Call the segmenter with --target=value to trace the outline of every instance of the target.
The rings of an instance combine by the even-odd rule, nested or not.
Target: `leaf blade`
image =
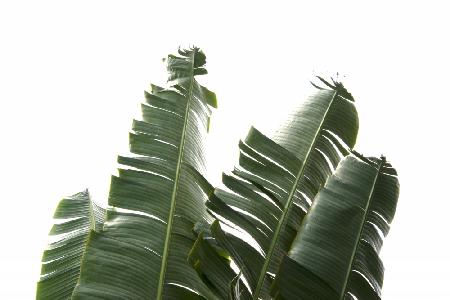
[[[340,83],[334,82],[331,89],[321,89],[305,101],[301,109],[295,112],[280,129],[272,140],[254,128],[250,129],[247,138],[239,143],[240,154],[239,164],[234,170],[232,175],[223,175],[223,182],[228,190],[216,189],[215,196],[210,198],[207,203],[209,211],[214,215],[228,220],[226,224],[252,238],[260,252],[255,254],[264,261],[260,267],[250,265],[248,257],[241,256],[245,247],[243,243],[234,246],[221,244],[217,234],[212,229],[212,236],[223,248],[227,250],[249,283],[253,299],[268,298],[271,283],[284,255],[288,250],[295,236],[303,217],[310,206],[311,201],[343,156],[348,155],[355,142],[358,129],[358,117],[351,96]],[[240,239],[249,243],[249,239],[241,236]],[[229,247],[237,247],[234,251]]]
[[[90,230],[101,230],[102,224],[104,220],[104,210],[92,201],[87,190],[64,198],[59,203],[54,214],[55,223],[51,229],[49,234],[51,239],[42,257],[42,266],[40,279],[37,284],[36,299],[67,299],[71,295],[80,274],[81,261]]]
[[[112,177],[109,199],[109,209],[103,231],[99,236],[91,235],[86,257],[89,262],[85,264],[78,284],[74,292],[73,298],[96,297],[103,291],[108,294],[112,284],[117,293],[125,298],[138,299],[175,299],[181,295],[187,298],[198,299],[202,297],[214,299],[206,285],[200,281],[195,271],[189,267],[186,258],[195,240],[191,230],[195,222],[202,219],[209,220],[204,207],[204,202],[212,191],[212,186],[204,179],[205,161],[202,145],[211,111],[210,106],[213,96],[213,92],[206,93],[205,88],[201,87],[194,77],[206,73],[204,68],[205,56],[201,50],[195,47],[187,50],[179,50],[178,55],[170,55],[166,61],[169,74],[167,87],[151,86],[152,90],[145,94],[145,102],[142,106],[142,120],[135,120],[130,135],[130,145],[131,157],[119,156],[118,160],[121,165],[118,176]],[[102,270],[95,267],[95,256],[102,261]],[[119,273],[118,278],[111,278],[107,270]],[[119,259],[129,261],[130,265],[126,267],[121,264]],[[147,278],[143,281],[135,278],[138,274]],[[132,282],[133,278],[142,285],[138,287]],[[108,258],[118,256],[118,260]],[[143,263],[138,263],[141,256]]]
[[[301,272],[314,274],[315,280],[323,282],[332,288],[334,296],[323,296],[323,299],[344,299],[350,293],[358,299],[380,299],[383,273],[383,267],[377,252],[377,240],[368,239],[364,233],[365,228],[374,225],[369,218],[370,214],[382,212],[378,207],[387,200],[379,197],[380,190],[387,189],[393,192],[389,195],[389,206],[395,210],[398,197],[398,180],[391,181],[388,188],[384,183],[380,184],[382,178],[390,176],[382,171],[388,166],[384,159],[369,161],[363,161],[353,156],[348,156],[341,163],[337,170],[317,196],[311,209],[306,217],[289,253],[285,264],[298,265],[293,267],[298,268],[298,272],[289,274],[281,270],[274,285],[273,294],[280,294],[283,299],[294,293],[298,293],[307,288],[302,283],[289,287],[282,281],[288,281],[289,277],[304,276]],[[313,289],[303,295],[304,299],[316,299],[321,295],[319,290]],[[389,214],[388,222],[392,222],[393,214]]]

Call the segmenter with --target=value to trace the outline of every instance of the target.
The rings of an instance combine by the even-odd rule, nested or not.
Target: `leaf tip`
[[[349,101],[354,102],[354,98],[350,92],[345,88],[342,82],[337,79],[338,76],[339,78],[339,73],[336,74],[336,78],[335,80],[332,76],[331,78],[331,82],[328,81],[322,77],[317,75],[316,78],[321,82],[327,87],[337,92],[339,96],[340,96]],[[312,82],[310,83],[315,87],[320,90],[323,90],[327,88],[320,87],[320,86]]]

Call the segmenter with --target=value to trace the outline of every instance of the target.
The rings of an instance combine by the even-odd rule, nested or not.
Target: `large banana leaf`
[[[242,273],[249,286],[253,299],[270,299],[270,287],[281,260],[288,250],[300,226],[302,219],[316,194],[343,156],[347,155],[355,143],[358,129],[358,119],[353,98],[340,82],[329,83],[319,78],[327,87],[320,89],[303,103],[299,110],[294,112],[280,129],[272,140],[252,127],[245,140],[239,143],[240,152],[239,165],[230,175],[223,175],[223,182],[227,190],[217,189],[207,203],[208,210],[222,221],[240,232],[237,236],[224,232],[218,222],[212,223],[210,235],[202,233],[202,237],[208,236],[208,241],[216,243],[219,248],[227,251]],[[200,267],[199,257],[193,249],[191,262],[203,278],[208,278],[210,284],[218,281],[208,276],[207,270]],[[244,236],[250,236],[257,245],[258,250],[249,245],[249,239]]]
[[[86,247],[86,243],[90,229],[91,230],[101,231],[105,211],[91,200],[87,190],[62,199],[59,203],[54,214],[55,223],[50,232],[50,241],[47,248],[44,252],[42,259],[42,267],[40,279],[37,285],[37,290],[36,299],[66,299],[70,298],[79,276],[82,255]]]
[[[348,155],[318,194],[310,210],[305,219],[288,255],[284,260],[275,281],[273,294],[275,299],[336,300],[350,299],[369,300],[380,299],[384,267],[378,255],[383,239],[387,234],[395,212],[399,191],[399,186],[395,171],[384,158],[367,160]]]
[[[142,121],[135,120],[130,135],[130,150],[135,156],[117,158],[122,167],[119,171],[119,176],[112,176],[106,219],[101,233],[91,232],[88,241],[88,246],[83,258],[80,277],[73,294],[73,299],[198,299],[202,298],[215,299],[210,291],[187,262],[187,254],[196,240],[191,231],[196,221],[209,219],[204,203],[213,190],[203,176],[205,165],[202,143],[206,132],[211,111],[209,106],[216,106],[215,94],[203,87],[196,81],[195,76],[208,73],[204,67],[206,59],[202,51],[197,48],[179,51],[178,55],[170,55],[167,60],[169,79],[167,88],[152,86],[152,91],[145,94],[146,101],[142,106]]]

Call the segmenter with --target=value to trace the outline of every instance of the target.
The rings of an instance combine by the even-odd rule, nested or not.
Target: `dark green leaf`
[[[253,294],[253,299],[266,299],[270,297],[269,289],[282,258],[287,252],[300,226],[303,217],[310,206],[311,201],[330,175],[343,156],[347,155],[355,143],[358,129],[358,119],[353,99],[340,82],[326,83],[329,88],[322,88],[304,102],[301,108],[293,113],[272,139],[267,137],[252,127],[245,140],[239,143],[240,152],[239,163],[231,175],[224,175],[222,180],[227,189],[216,189],[215,196],[210,198],[207,203],[208,209],[226,223],[244,234],[240,238],[229,235],[219,235],[221,231],[211,230],[213,236],[220,247],[227,250],[248,283]],[[258,245],[260,252],[253,249],[244,238],[245,234],[250,235]]]
[[[206,59],[202,51],[197,48],[179,50],[178,55],[170,55],[166,61],[169,74],[168,87],[160,87],[153,85],[151,91],[145,93],[145,102],[142,106],[142,120],[135,120],[130,135],[130,151],[135,155],[128,157],[120,156],[118,160],[123,167],[119,170],[119,175],[112,178],[109,197],[110,208],[107,214],[102,233],[90,236],[79,282],[73,294],[74,299],[110,298],[129,299],[214,299],[213,294],[187,262],[187,256],[195,241],[192,229],[197,221],[211,219],[206,212],[204,203],[214,190],[203,176],[205,172],[205,162],[202,144],[207,131],[207,126],[211,111],[209,105],[216,106],[215,94],[199,84],[194,77],[206,73],[204,66]]]
[[[42,257],[42,266],[40,279],[37,285],[37,290],[36,299],[68,299],[72,293],[79,277],[82,256],[85,249],[88,236],[90,230],[101,230],[105,212],[103,208],[91,201],[88,191],[84,191],[65,198],[60,201],[54,214],[55,223],[51,229],[50,234],[50,242]]]
[[[398,181],[391,166],[384,158],[380,159],[361,160],[353,156],[349,156],[341,162],[336,171],[316,197],[312,206],[304,221],[274,284],[273,295],[281,299],[292,299],[292,295],[301,295],[301,299],[319,299],[334,300],[351,299],[350,294],[360,300],[373,299],[380,299],[384,267],[378,255],[382,238],[387,234],[389,226],[394,216],[399,192]]]

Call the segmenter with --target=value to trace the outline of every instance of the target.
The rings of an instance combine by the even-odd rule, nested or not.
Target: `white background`
[[[208,150],[211,182],[219,183],[221,171],[231,169],[237,156],[237,143],[252,123],[266,133],[276,127],[286,108],[301,102],[309,81],[315,75],[333,75],[337,72],[356,99],[360,118],[360,127],[357,149],[367,155],[385,154],[399,171],[401,191],[396,218],[381,254],[386,267],[383,300],[422,299],[427,300],[450,299],[449,198],[448,190],[449,150],[447,144],[449,124],[449,9],[439,2],[391,1],[351,2],[341,1],[311,1],[314,5],[277,1],[271,4],[260,1],[185,1],[176,3],[171,1],[92,1],[2,1],[0,5],[0,116],[1,200],[0,299],[33,299],[40,266],[40,256],[45,245],[53,211],[59,198],[89,187],[96,202],[105,203],[110,176],[115,170],[116,155],[127,150],[127,134],[149,82],[164,83],[165,75],[161,58],[181,45],[197,44],[207,54],[209,75],[203,81],[218,94],[219,109],[214,112]]]

